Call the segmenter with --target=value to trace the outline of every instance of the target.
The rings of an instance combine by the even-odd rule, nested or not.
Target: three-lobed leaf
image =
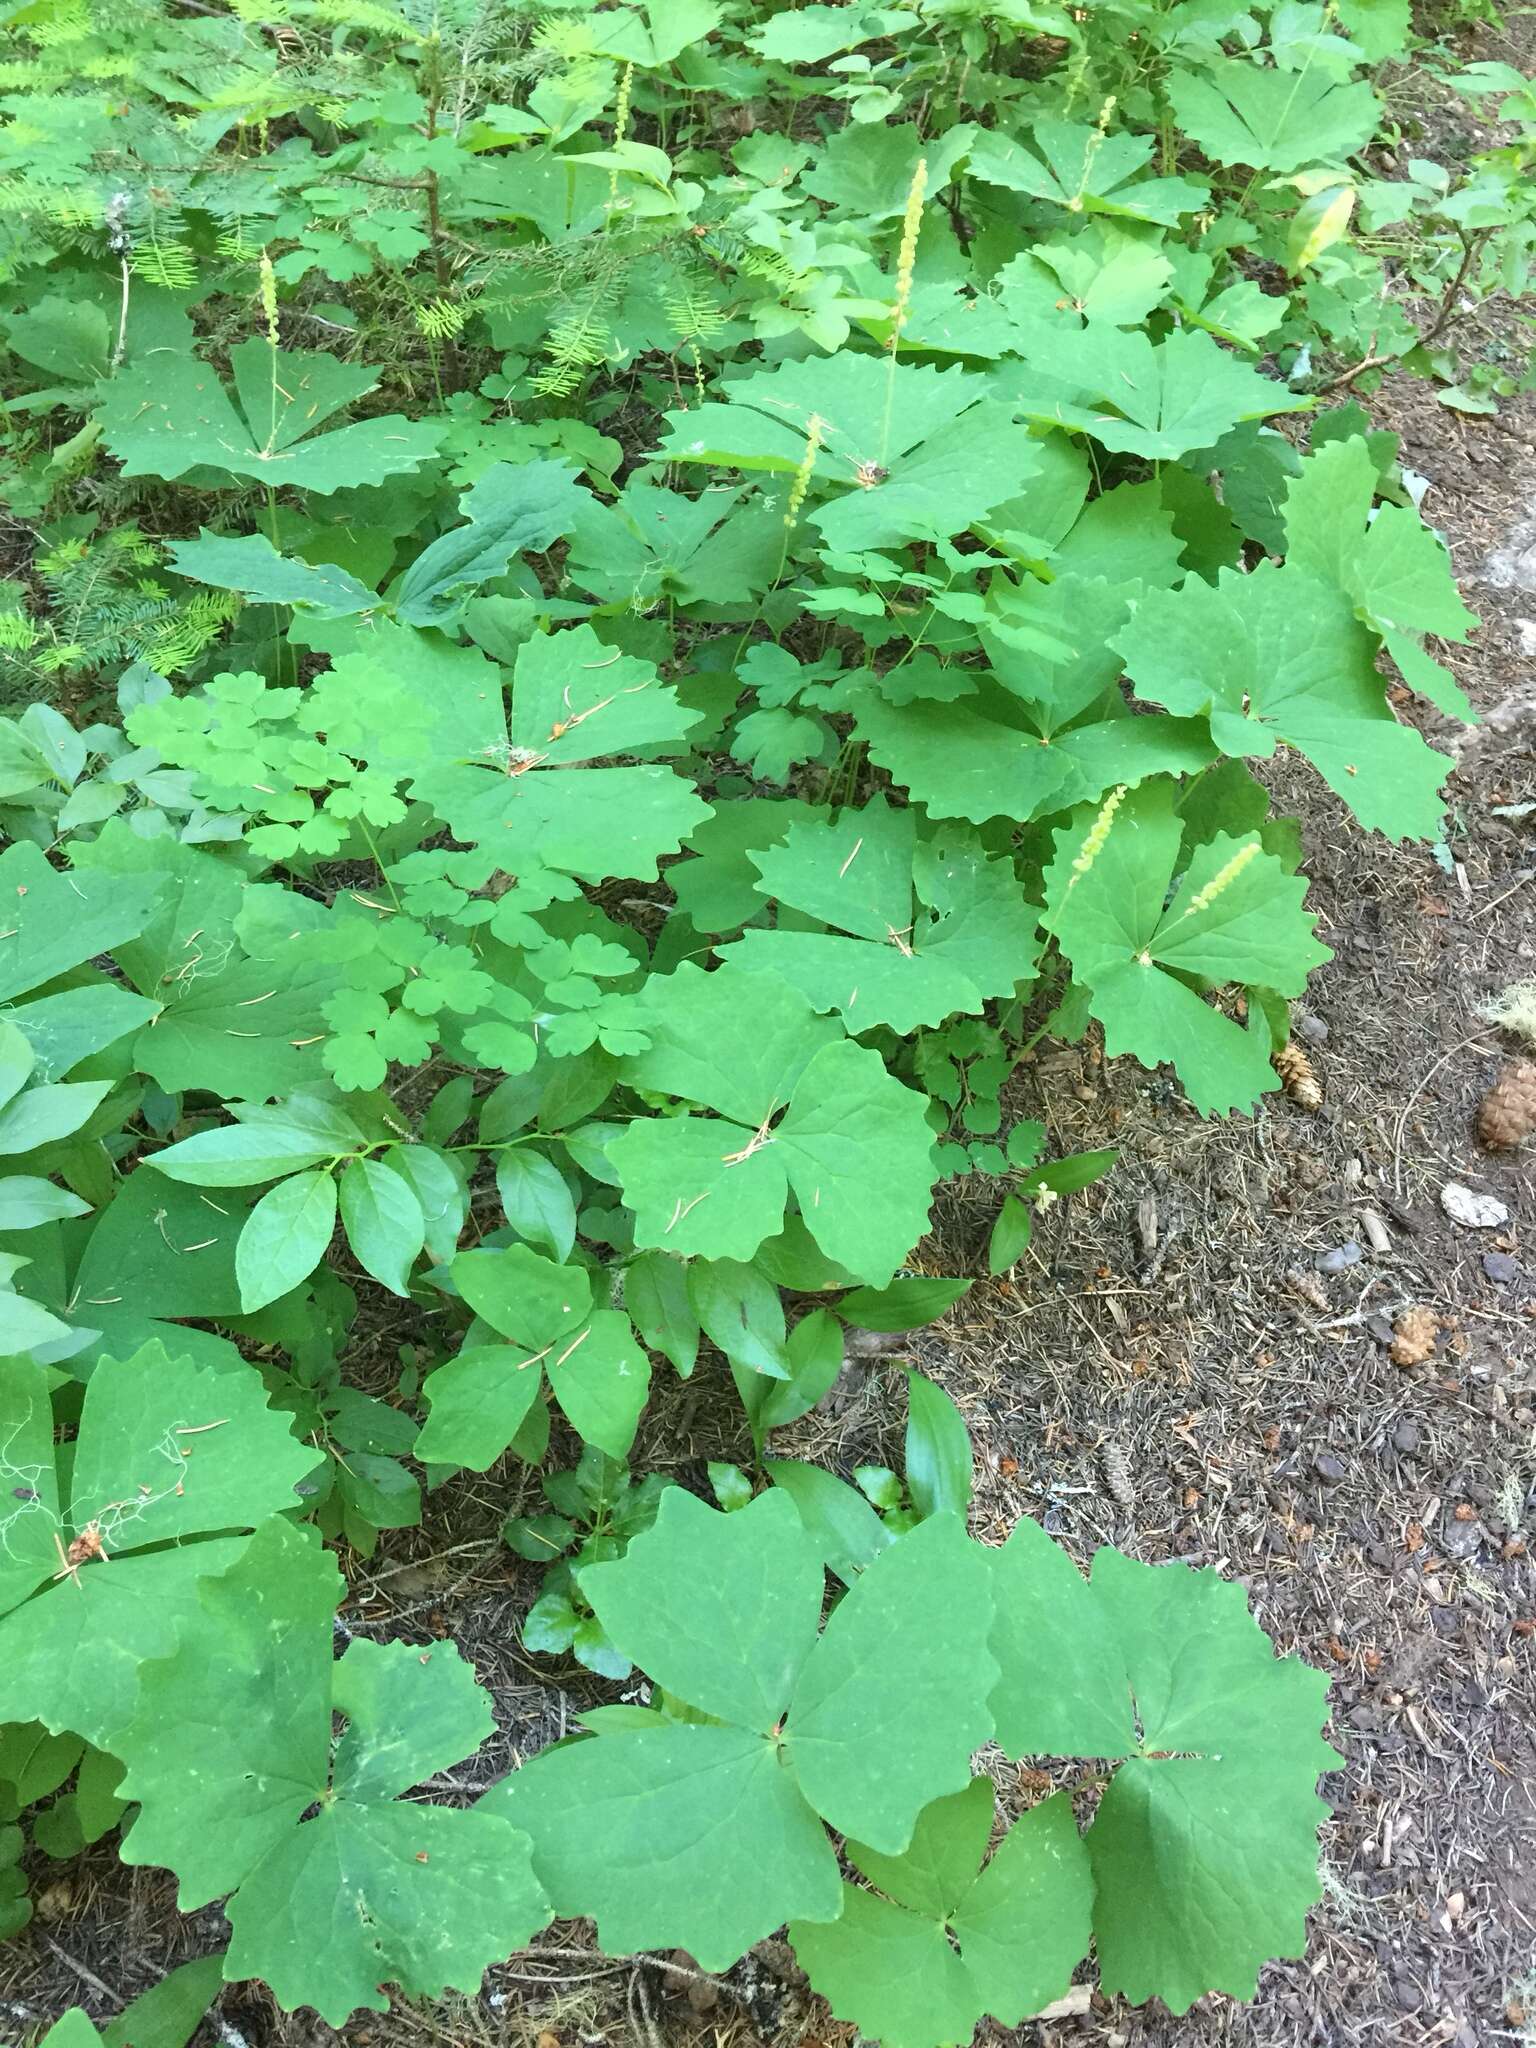
[[[1179,2014],[1209,1989],[1247,1998],[1266,1959],[1301,1952],[1306,1911],[1319,1895],[1316,1830],[1327,1809],[1315,1790],[1319,1775],[1337,1766],[1337,1754],[1319,1735],[1328,1681],[1293,1658],[1280,1660],[1248,1611],[1244,1589],[1212,1572],[1142,1564],[1107,1549],[1097,1553],[1087,1582],[1033,1521],[1023,1520],[992,1560],[997,1605],[992,1644],[1003,1674],[994,1702],[999,1740],[1008,1755],[1089,1754],[1121,1760],[1085,1839],[1094,1877],[1094,1933],[1104,1988],[1139,2001],[1157,1995]]]
[[[290,1435],[289,1418],[270,1410],[260,1377],[247,1366],[221,1372],[150,1343],[130,1359],[98,1361],[86,1389],[71,1471],[57,1476],[45,1370],[18,1358],[0,1363],[6,1417],[4,1551],[0,1566],[0,1647],[0,1718],[71,1728],[107,1749],[133,1706],[141,1662],[169,1650],[178,1623],[196,1606],[196,1582],[224,1567],[239,1544],[222,1538],[299,1505],[298,1484],[315,1466],[315,1453]],[[67,1548],[81,1544],[79,1565],[66,1570]]]
[[[493,1727],[488,1701],[455,1649],[358,1640],[333,1664],[332,1621],[342,1582],[313,1534],[274,1520],[256,1534],[237,1563],[201,1585],[202,1612],[170,1655],[144,1667],[139,1711],[118,1745],[127,1767],[122,1790],[141,1810],[123,1852],[131,1863],[164,1863],[177,1873],[184,1907],[229,1893],[229,1977],[262,1977],[286,2006],[309,2004],[338,2027],[358,2008],[385,2009],[385,1983],[419,1996],[476,1988],[485,1967],[525,1942],[549,1917],[524,1834],[491,1814],[402,1801],[399,1794],[474,1751]],[[347,1716],[347,1729],[331,1758],[332,1712]]]
[[[902,1856],[884,1856],[855,1841],[847,1845],[848,1858],[866,1884],[844,1883],[842,1914],[832,1923],[792,1923],[788,1934],[798,1960],[833,2012],[888,2048],[931,2048],[968,2039],[986,2014],[1009,2027],[1063,1995],[1090,1942],[1093,1885],[1087,1856],[1066,1794],[1056,1794],[1018,1819],[984,1863],[995,1814],[993,1781],[979,1776],[964,1790],[935,1801],[922,1812],[909,1849]]]
[[[616,1647],[711,1723],[663,1718],[555,1748],[503,1781],[482,1803],[524,1825],[535,1840],[535,1865],[558,1911],[596,1917],[604,1945],[617,1952],[658,1943],[685,1945],[708,1968],[723,1967],[785,1919],[833,1919],[841,1902],[837,1864],[822,1821],[901,1853],[927,1800],[966,1781],[971,1750],[986,1734],[987,1715],[975,1689],[992,1667],[975,1629],[986,1626],[986,1568],[952,1516],[935,1517],[879,1555],[817,1636],[823,1584],[820,1553],[787,1495],[775,1490],[726,1517],[676,1487],[665,1493],[654,1525],[615,1562],[587,1568],[581,1588]]]

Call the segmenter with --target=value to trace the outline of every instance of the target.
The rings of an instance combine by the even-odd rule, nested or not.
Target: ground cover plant
[[[226,1900],[223,1971],[326,2018],[478,1981],[557,1915],[592,1919],[608,1952],[680,1947],[716,1971],[779,1927],[836,2015],[895,2048],[935,2048],[1059,1998],[1092,1946],[1104,1990],[1182,2010],[1301,1946],[1314,1899],[1325,1680],[1272,1652],[1235,1584],[1102,1551],[1086,1581],[1032,1520],[994,1549],[966,1533],[972,1459],[963,1415],[929,1379],[889,1369],[908,1416],[904,1468],[840,1475],[772,1451],[840,1373],[846,1332],[918,1329],[966,1291],[921,1252],[935,1186],[959,1173],[996,1180],[993,1274],[1021,1257],[1036,1209],[1090,1184],[1113,1155],[1058,1156],[999,1102],[1017,1056],[1048,1033],[1166,1067],[1202,1113],[1244,1113],[1279,1082],[1292,1001],[1327,954],[1307,907],[1298,836],[1250,765],[1290,749],[1367,832],[1437,840],[1449,764],[1407,712],[1470,713],[1435,649],[1475,624],[1358,389],[1399,359],[1486,405],[1446,351],[1463,301],[1522,290],[1529,248],[1525,82],[1469,73],[1509,134],[1453,186],[1371,167],[1393,112],[1377,76],[1410,35],[1393,4],[1258,9],[724,8],[703,0],[533,15],[290,0],[282,10],[32,6],[2,80],[9,507],[36,535],[0,610],[11,713],[0,725],[0,1388],[0,1917],[15,1932],[29,1915],[24,1859],[121,1832],[123,1858],[173,1869],[185,1908]],[[627,1687],[468,1808],[414,1792],[485,1742],[489,1698],[451,1645],[333,1639],[344,1564],[507,1458],[540,1468],[549,1512],[508,1517],[509,1549],[544,1570],[523,1643]],[[707,1474],[714,1502],[629,1464],[645,1407],[676,1378],[730,1372],[744,1456]],[[986,1748],[1092,1766],[997,1834]],[[362,1324],[389,1331],[400,1370],[365,1391],[348,1354]],[[213,1987],[169,1978],[159,2026],[189,2032]]]

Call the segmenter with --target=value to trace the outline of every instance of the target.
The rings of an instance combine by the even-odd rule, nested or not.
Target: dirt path
[[[1040,1236],[1017,1293],[973,1291],[946,1378],[994,1455],[983,1501],[1000,1534],[1022,1510],[1042,1517],[1079,1556],[1108,1539],[1146,1558],[1179,1557],[1242,1577],[1267,1629],[1336,1677],[1333,1716],[1345,1766],[1323,1785],[1336,1814],[1325,1836],[1326,1883],[1305,1963],[1272,1967],[1252,2008],[1208,1999],[1184,2022],[1118,2007],[1058,2030],[1060,2040],[1125,2044],[1376,2042],[1419,2048],[1519,2039],[1525,2003],[1536,2021],[1536,1580],[1525,1544],[1536,1515],[1536,1159],[1488,1155],[1474,1140],[1475,1106],[1511,1043],[1478,1019],[1478,1006],[1510,981],[1536,974],[1536,829],[1494,809],[1536,800],[1536,404],[1526,398],[1496,419],[1460,419],[1408,385],[1373,408],[1404,435],[1404,460],[1433,480],[1425,511],[1446,534],[1483,632],[1456,668],[1486,718],[1454,776],[1450,874],[1424,849],[1361,842],[1310,777],[1283,791],[1304,820],[1312,903],[1336,958],[1316,977],[1302,1022],[1327,1099],[1314,1118],[1279,1100],[1250,1122],[1203,1125],[1148,1077],[1063,1053],[1043,1058],[1035,1102],[1063,1149],[1114,1142],[1124,1147],[1116,1174]],[[1406,1303],[1432,1307],[1444,1325],[1436,1355],[1408,1368],[1391,1362],[1391,1315]],[[1447,1219],[1438,1198],[1449,1180],[1501,1198],[1508,1227],[1473,1231]],[[1371,1250],[1370,1225],[1385,1226],[1388,1250]]]

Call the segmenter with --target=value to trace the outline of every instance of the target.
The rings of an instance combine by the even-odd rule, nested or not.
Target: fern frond
[[[0,612],[0,650],[11,651],[25,651],[36,645],[43,635],[35,623],[22,611]]]
[[[713,343],[727,326],[726,314],[709,295],[707,289],[700,281],[679,275],[669,283],[662,293],[663,311],[683,343]]]
[[[191,249],[178,241],[163,242],[155,239],[134,249],[129,258],[132,270],[146,282],[162,289],[177,291],[189,289],[196,283],[198,274],[197,261]]]
[[[468,314],[465,309],[439,296],[415,310],[415,323],[419,332],[426,338],[436,341],[447,341],[459,337],[467,323]]]
[[[543,397],[567,397],[577,389],[585,372],[605,360],[612,344],[611,334],[605,322],[598,318],[595,306],[589,305],[558,322],[551,330],[544,344],[548,360],[545,367],[530,380],[534,392]]]

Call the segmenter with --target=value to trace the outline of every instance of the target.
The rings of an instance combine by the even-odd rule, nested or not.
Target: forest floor
[[[1312,1915],[1306,1960],[1271,1966],[1251,2007],[1209,1997],[1181,2020],[1081,1993],[1082,2011],[979,2037],[1046,2048],[1302,2048],[1463,2048],[1536,2039],[1536,1497],[1536,1154],[1489,1155],[1475,1141],[1476,1104],[1514,1045],[1477,1014],[1509,982],[1536,976],[1536,808],[1536,694],[1536,394],[1483,418],[1447,411],[1424,384],[1394,380],[1371,404],[1430,488],[1423,509],[1445,535],[1482,631],[1449,659],[1484,718],[1469,736],[1429,715],[1425,733],[1456,756],[1447,867],[1428,849],[1363,838],[1313,776],[1281,771],[1275,793],[1302,818],[1312,905],[1335,958],[1316,976],[1298,1026],[1325,1092],[1316,1115],[1276,1096],[1253,1119],[1202,1122],[1156,1074],[1048,1042],[1012,1085],[1011,1109],[1046,1121],[1052,1153],[1115,1145],[1122,1157],[1106,1181],[1047,1212],[1012,1278],[986,1281],[909,1352],[963,1407],[979,1451],[975,1532],[994,1541],[1031,1514],[1082,1561],[1106,1541],[1147,1560],[1181,1559],[1240,1578],[1276,1643],[1330,1672],[1339,1769],[1325,1780],[1324,1898]],[[405,2048],[413,2042],[501,2048],[842,2047],[852,2036],[809,1997],[783,1944],[767,1943],[718,1983],[648,1964],[607,1963],[568,1927],[487,1977],[481,1999],[360,2018],[337,2034],[307,2016],[283,2017],[258,1987],[231,1987],[197,2042],[236,2048]],[[426,1528],[387,1535],[374,1561],[356,1566],[344,1620],[355,1630],[455,1637],[496,1697],[501,1740],[444,1784],[467,1794],[546,1742],[605,1689],[574,1665],[552,1685],[517,1643],[537,1575],[498,1545],[498,1523],[532,1482],[513,1470],[459,1480],[429,1504]],[[10,1952],[0,2042],[78,2002],[103,2019],[183,1957],[223,1943],[219,1910],[180,1917],[167,1872],[123,1869],[107,1843],[43,1886],[37,1920]],[[852,1361],[823,1407],[774,1443],[837,1466],[898,1461],[904,1405],[898,1376],[878,1357]],[[652,1406],[633,1464],[700,1484],[703,1458],[743,1455],[722,1367]],[[944,1272],[981,1272],[998,1188],[980,1180],[947,1187],[922,1262]],[[1442,1326],[1435,1354],[1405,1367],[1389,1354],[1392,1318],[1407,1305],[1431,1308]],[[1478,1230],[1451,1221],[1439,1199],[1448,1182],[1499,1198],[1509,1222]],[[1040,1789],[1005,1765],[1005,1798]]]

